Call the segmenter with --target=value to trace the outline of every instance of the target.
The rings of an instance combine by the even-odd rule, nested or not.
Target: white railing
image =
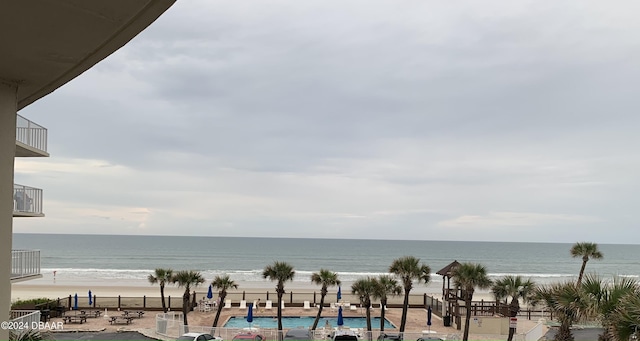
[[[37,327],[39,323],[41,318],[41,314],[39,310],[35,310],[37,311],[32,311],[26,314],[12,319],[11,321],[16,323],[10,323],[6,325],[10,328],[15,327],[20,329],[12,330],[18,334],[33,327]]]
[[[16,135],[16,140],[36,149],[47,152],[47,129],[17,114]]]
[[[12,259],[11,276],[11,280],[14,280],[39,275],[41,274],[40,254],[40,250],[12,250]]]
[[[13,196],[14,212],[15,213],[42,214],[43,193],[42,189],[35,188],[17,184],[14,184]]]
[[[170,312],[168,313],[162,313],[156,314],[156,333],[163,336],[177,338],[180,334],[179,333],[180,327],[183,322],[183,317],[182,313],[174,312]]]

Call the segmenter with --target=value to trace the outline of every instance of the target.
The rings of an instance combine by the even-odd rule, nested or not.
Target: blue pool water
[[[246,317],[239,316],[235,316],[230,318],[224,326],[227,328],[244,328],[252,326],[262,328],[277,328],[277,317],[253,317],[253,323],[246,322]],[[283,328],[293,328],[300,327],[307,328],[311,327],[316,317],[303,316],[305,317],[283,317],[282,322]],[[366,328],[366,318],[362,317],[344,317],[344,326],[347,326],[351,328]],[[318,324],[318,329],[326,326],[328,320],[330,327],[337,327],[337,318],[327,317],[329,318],[321,318]],[[380,324],[380,317],[371,317],[372,328],[379,328]],[[395,328],[389,321],[385,319],[385,329],[393,329]]]

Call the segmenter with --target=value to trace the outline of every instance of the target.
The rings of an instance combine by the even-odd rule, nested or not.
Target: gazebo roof
[[[454,260],[454,261],[443,268],[436,273],[436,274],[448,277],[452,277],[452,275],[453,269],[460,265],[460,263],[456,260]]]

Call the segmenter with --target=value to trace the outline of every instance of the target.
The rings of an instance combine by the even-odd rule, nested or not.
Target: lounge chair
[[[355,305],[351,305],[349,306],[350,310],[354,311],[358,309],[359,308]]]
[[[247,303],[246,300],[241,300],[240,303],[239,309],[245,309],[247,308],[246,303]]]
[[[265,303],[265,310],[271,310],[272,308],[272,302],[271,300],[267,300]]]
[[[283,301],[281,301],[281,309],[285,309],[285,302]]]
[[[226,301],[225,299],[225,304],[223,308],[226,309],[232,308],[231,307],[231,301],[232,300],[228,299]]]
[[[310,302],[308,301],[304,301],[303,308],[305,310],[309,310],[310,308]]]
[[[330,302],[330,311],[332,312],[337,311],[337,309],[336,304],[332,302],[331,304]]]
[[[257,310],[258,308],[258,300],[254,300],[253,302],[252,309]]]

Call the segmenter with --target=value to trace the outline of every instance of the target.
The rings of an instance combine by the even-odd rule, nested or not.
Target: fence
[[[236,335],[249,332],[262,335],[265,340],[282,340],[288,329],[283,330],[280,338],[276,329],[270,328],[260,328],[258,325],[251,328],[233,328],[202,326],[185,326],[182,322],[182,314],[178,313],[156,314],[156,333],[165,337],[172,338],[176,338],[188,332],[197,333],[206,333],[220,337],[225,340],[231,340]],[[370,332],[359,328],[352,328],[345,327],[341,328],[330,328],[332,329],[319,328],[312,332],[313,340],[331,340],[332,334],[337,331],[342,331],[346,330],[358,334],[362,339],[375,340],[379,337],[381,332],[375,329]],[[405,340],[415,340],[422,337],[441,338],[448,340],[460,340],[460,334],[446,334],[428,333],[425,331],[406,331],[403,334]]]
[[[134,309],[133,308],[152,310],[162,310],[162,303],[160,297],[128,297],[124,296],[110,297],[99,297],[95,295],[92,296],[92,303],[90,306],[88,296],[78,296],[78,308]],[[241,300],[248,302],[252,302],[258,300],[263,304],[268,300],[272,301],[274,306],[277,306],[277,293],[268,291],[236,291],[238,292],[228,292],[226,300],[231,300],[233,307],[238,307]],[[320,303],[320,292],[292,292],[286,293],[283,297],[283,301],[287,307],[303,307],[305,301],[309,301],[314,306]],[[439,300],[425,294],[410,295],[409,306],[413,308],[425,308],[431,304],[434,314],[438,314],[441,310],[442,304]],[[165,302],[169,310],[182,311],[183,300],[182,296],[165,296]],[[389,300],[387,306],[390,308],[395,308],[402,307],[402,297],[398,297]],[[71,309],[74,305],[74,296],[70,295],[62,300],[67,309]],[[358,297],[353,295],[343,294],[341,301],[349,301],[356,304],[359,300]],[[192,303],[198,302],[198,299],[206,298],[206,292],[202,293],[196,292],[191,298]],[[335,298],[328,299],[328,296],[325,300],[325,307],[329,307]],[[378,303],[374,303],[374,307],[378,305]],[[194,307],[198,304],[193,304]]]

